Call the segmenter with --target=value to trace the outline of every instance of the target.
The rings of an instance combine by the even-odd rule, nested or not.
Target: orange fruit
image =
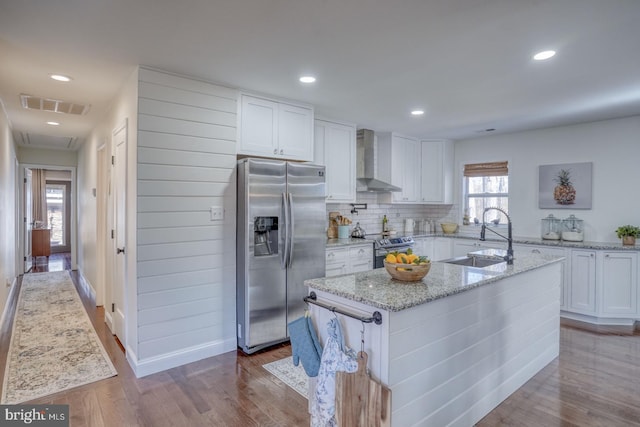
[[[396,258],[398,263],[407,264],[409,263],[408,259],[406,254],[400,253]]]
[[[396,263],[397,261],[396,256],[394,254],[390,253],[386,256],[385,260],[389,263]]]

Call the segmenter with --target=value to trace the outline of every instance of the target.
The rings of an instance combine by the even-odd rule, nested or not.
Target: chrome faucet
[[[510,218],[508,214],[503,209],[496,207],[489,207],[484,209],[482,219],[482,225],[480,235],[480,240],[483,241],[485,240],[485,233],[487,229],[485,219],[485,215],[487,211],[492,210],[496,210],[503,213],[507,217],[508,223],[508,238],[496,231],[489,228],[488,230],[501,237],[506,240],[507,240],[508,244],[507,254],[504,258],[508,265],[512,265],[514,257],[513,252],[512,241],[513,243],[512,234],[512,223]]]

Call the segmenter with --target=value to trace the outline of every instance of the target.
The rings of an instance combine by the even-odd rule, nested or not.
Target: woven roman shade
[[[486,163],[466,164],[464,166],[464,176],[467,177],[495,176],[503,176],[508,175],[508,161],[502,162],[490,162]]]

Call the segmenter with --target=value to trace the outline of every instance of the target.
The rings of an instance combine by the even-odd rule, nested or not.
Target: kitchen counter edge
[[[529,254],[521,257],[514,265],[508,266],[504,263],[480,269],[439,262],[433,262],[429,274],[419,282],[400,282],[392,279],[384,268],[377,269],[353,274],[305,280],[304,285],[308,287],[381,309],[396,312],[466,291],[558,262],[565,258],[538,254]]]

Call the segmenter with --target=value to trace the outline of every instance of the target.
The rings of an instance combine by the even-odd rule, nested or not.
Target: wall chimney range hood
[[[402,191],[402,189],[384,181],[377,179],[377,149],[374,131],[366,129],[361,129],[357,131],[357,148],[356,152],[357,164],[357,175],[356,192],[397,192]]]

